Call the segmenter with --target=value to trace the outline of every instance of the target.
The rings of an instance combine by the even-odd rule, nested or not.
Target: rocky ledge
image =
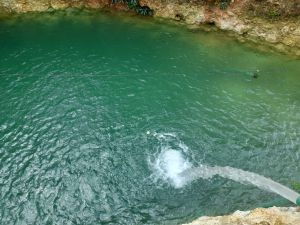
[[[184,225],[300,225],[300,208],[292,208],[294,207],[286,208],[281,208],[273,207],[268,209],[262,208],[258,208],[254,210],[250,211],[237,211],[231,215],[224,216],[210,217],[205,216],[198,219],[190,223]]]

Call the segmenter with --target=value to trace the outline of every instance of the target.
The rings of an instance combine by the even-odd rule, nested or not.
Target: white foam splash
[[[296,204],[298,203],[300,196],[298,193],[279,183],[255,173],[246,171],[239,169],[226,166],[225,167],[201,165],[197,167],[192,167],[192,163],[189,161],[187,156],[188,152],[188,147],[183,143],[177,139],[176,134],[170,133],[154,133],[154,137],[158,139],[162,145],[154,160],[148,160],[154,172],[154,176],[167,182],[176,188],[181,188],[187,184],[197,179],[210,179],[216,175],[244,184],[251,184],[261,189],[278,194]],[[172,138],[175,138],[176,146],[175,144],[176,150],[171,148],[168,144]]]
[[[151,163],[154,170],[154,171],[159,178],[164,180],[168,182],[176,188],[180,188],[184,186],[185,184],[185,179],[181,178],[183,177],[178,175],[182,173],[182,172],[192,167],[191,163],[186,159],[184,158],[183,154],[179,151],[171,149],[164,149],[158,156],[153,163]]]
[[[275,193],[292,202],[297,204],[297,200],[300,196],[298,193],[281,184],[274,181],[270,179],[255,173],[239,169],[226,166],[227,167],[221,167],[217,166],[211,167],[212,166],[201,165],[201,166],[188,169],[177,175],[186,183],[188,183],[199,178],[206,179],[212,178],[213,176],[218,175],[224,178],[230,179],[237,182],[244,184],[250,184],[255,186],[263,190]]]
[[[165,140],[169,138],[175,138],[178,136],[174,133],[169,132],[159,133],[154,132],[153,135],[155,137],[159,140]]]

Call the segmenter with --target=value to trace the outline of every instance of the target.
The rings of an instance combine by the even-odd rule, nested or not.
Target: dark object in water
[[[259,74],[259,70],[257,70],[253,73],[252,77],[255,79],[257,79]]]

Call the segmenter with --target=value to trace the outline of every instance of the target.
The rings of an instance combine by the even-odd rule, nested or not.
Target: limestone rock
[[[68,8],[70,6],[70,2],[63,0],[50,0],[50,6],[54,9],[61,9]]]
[[[296,208],[281,208],[274,207],[266,209],[262,208],[255,209],[251,211],[237,211],[230,215],[213,217],[209,217],[205,216],[198,219],[190,223],[184,225],[300,225],[300,210]]]

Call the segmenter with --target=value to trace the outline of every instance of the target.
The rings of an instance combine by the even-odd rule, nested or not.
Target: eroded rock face
[[[260,208],[250,211],[237,211],[231,215],[224,216],[210,217],[203,216],[198,219],[190,223],[184,225],[300,225],[300,209],[294,208],[281,208],[273,207],[266,209]]]

